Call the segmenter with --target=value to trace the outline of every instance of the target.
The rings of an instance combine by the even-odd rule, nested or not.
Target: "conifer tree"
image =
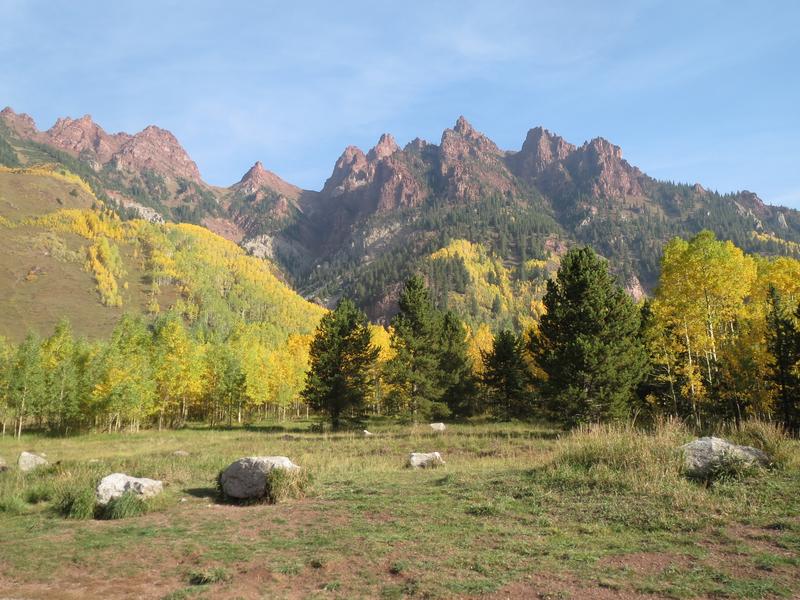
[[[440,346],[439,367],[441,385],[444,391],[442,400],[448,407],[453,415],[462,416],[470,416],[478,412],[477,401],[478,392],[476,379],[473,373],[471,361],[468,355],[468,349],[465,326],[455,313],[449,311],[444,314],[442,322]]]
[[[484,368],[483,381],[489,391],[489,397],[495,414],[503,420],[509,420],[513,418],[526,418],[532,416],[534,408],[532,392],[530,388],[530,374],[524,360],[524,344],[521,338],[509,330],[502,330],[495,339],[491,352],[484,354]]]
[[[396,354],[387,365],[387,379],[391,387],[390,401],[396,412],[407,412],[416,418],[442,417],[449,414],[449,408],[442,400],[445,391],[442,386],[440,371],[441,317],[434,307],[421,276],[416,275],[408,280],[399,299],[400,312],[392,321],[392,347]]]
[[[309,353],[310,367],[301,396],[312,408],[327,413],[334,430],[339,429],[344,420],[356,423],[363,419],[372,383],[371,379],[379,351],[371,342],[371,333],[366,315],[356,307],[352,301],[344,298],[334,310],[323,316],[317,329]]]
[[[571,249],[563,258],[556,278],[548,282],[543,302],[547,311],[541,319],[539,331],[531,336],[530,348],[538,366],[547,376],[541,383],[541,390],[552,413],[568,425],[617,419],[626,417],[635,391],[646,371],[646,356],[640,335],[640,314],[630,297],[615,283],[604,261],[589,248]]]
[[[778,413],[786,428],[796,433],[800,425],[800,374],[800,332],[792,316],[783,305],[780,297],[774,286],[770,286],[768,293],[767,334],[767,346],[772,359],[770,367],[770,378],[776,391]],[[796,317],[800,318],[800,306],[798,306]]]

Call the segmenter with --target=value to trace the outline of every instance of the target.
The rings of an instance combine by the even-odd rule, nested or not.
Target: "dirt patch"
[[[537,599],[544,600],[558,600],[567,598],[571,600],[635,600],[659,598],[661,596],[649,595],[643,595],[638,593],[604,587],[597,582],[589,581],[581,581],[572,575],[536,574],[523,581],[515,582],[504,587],[492,594],[484,597],[499,600]]]
[[[670,568],[685,568],[691,565],[692,559],[689,557],[667,552],[662,553],[656,552],[638,552],[628,554],[605,557],[598,563],[604,567],[615,569],[625,569],[641,575],[652,575],[661,573]]]

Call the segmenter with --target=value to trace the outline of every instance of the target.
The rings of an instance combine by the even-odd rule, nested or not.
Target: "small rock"
[[[220,475],[220,484],[225,495],[231,498],[240,499],[256,499],[264,497],[266,493],[267,480],[266,476],[273,469],[295,470],[301,468],[285,456],[269,456],[265,457],[249,457],[241,458],[229,465]]]
[[[191,454],[190,453],[184,450],[178,450],[174,452],[173,451],[173,455],[177,457],[187,457]]]
[[[434,468],[445,465],[445,463],[439,452],[431,452],[429,453],[411,453],[408,459],[407,466],[413,468]]]
[[[163,484],[161,481],[145,478],[137,478],[121,473],[114,473],[103,478],[98,485],[96,489],[96,497],[98,504],[104,505],[128,492],[135,494],[144,498],[149,498],[163,492]]]
[[[370,437],[375,435],[367,430],[363,430],[361,434],[365,437]]]
[[[443,432],[446,430],[446,426],[444,423],[438,422],[436,423],[431,423],[430,426],[431,429],[436,432]]]
[[[720,438],[712,437],[703,437],[681,446],[684,454],[684,464],[686,474],[693,477],[704,477],[723,464],[725,460],[732,459],[741,463],[746,466],[768,466],[770,462],[769,457],[762,451],[752,447],[737,445]]]
[[[290,434],[286,434],[282,436],[282,440],[285,441],[292,441],[298,438]]]
[[[20,455],[18,461],[18,466],[20,471],[27,472],[42,466],[49,465],[47,459],[40,455],[24,451]]]
[[[184,503],[187,502],[187,498],[183,497],[181,498],[180,499],[180,503]]]

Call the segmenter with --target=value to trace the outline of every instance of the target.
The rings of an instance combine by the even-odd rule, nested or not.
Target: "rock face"
[[[26,472],[31,471],[41,466],[45,466],[49,464],[46,458],[40,455],[23,451],[18,458],[18,467],[20,471]]]
[[[764,452],[753,447],[737,445],[720,438],[712,437],[703,437],[682,446],[686,474],[693,477],[705,477],[721,466],[727,461],[736,461],[748,466],[760,466],[767,467],[770,463],[770,459]]]
[[[407,463],[407,466],[411,468],[434,468],[445,465],[445,462],[442,458],[440,452],[431,452],[427,453],[410,453]]]
[[[103,478],[98,485],[96,489],[96,499],[98,503],[103,506],[126,493],[131,493],[144,499],[152,497],[159,494],[163,491],[163,485],[161,481],[145,478],[137,478],[121,473],[113,473]]]
[[[267,476],[273,469],[281,469],[291,471],[301,468],[285,456],[267,456],[265,457],[248,457],[239,459],[227,467],[220,475],[219,482],[223,492],[228,497],[242,500],[263,498],[266,494]]]
[[[444,423],[438,422],[436,423],[432,423],[430,424],[430,428],[435,432],[443,432],[446,430],[446,426]]]
[[[272,172],[266,169],[260,161],[257,161],[247,172],[238,183],[231,187],[233,190],[242,192],[247,195],[256,193],[263,188],[272,190],[291,199],[296,199],[300,197],[302,190],[294,185],[288,183]]]

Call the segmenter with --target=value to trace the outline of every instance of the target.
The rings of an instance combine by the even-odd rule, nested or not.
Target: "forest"
[[[775,421],[796,432],[800,413],[800,260],[751,255],[705,231],[690,239],[675,238],[664,248],[659,284],[653,297],[637,304],[622,290],[603,259],[587,246],[568,250],[539,300],[516,328],[491,328],[487,323],[465,323],[456,311],[441,307],[422,273],[409,278],[399,298],[399,311],[388,327],[372,325],[352,301],[343,298],[332,312],[303,303],[288,293],[276,299],[263,293],[278,286],[262,262],[245,256],[231,243],[216,247],[215,236],[189,225],[158,227],[88,211],[64,211],[44,218],[51,229],[72,231],[92,241],[84,257],[104,303],[119,303],[120,245],[132,244],[154,290],[148,315],[125,314],[108,339],[89,340],[75,334],[65,319],[44,339],[32,333],[17,344],[0,340],[0,417],[4,434],[36,430],[57,434],[180,427],[192,421],[217,426],[319,414],[334,428],[358,428],[369,415],[382,415],[404,421],[485,417],[501,420],[551,420],[565,425],[632,420],[642,423],[673,415],[700,430],[753,417]],[[178,286],[177,299],[169,310],[159,310],[159,286]],[[216,263],[233,269],[227,281],[207,266]],[[209,288],[223,288],[221,303]]]

